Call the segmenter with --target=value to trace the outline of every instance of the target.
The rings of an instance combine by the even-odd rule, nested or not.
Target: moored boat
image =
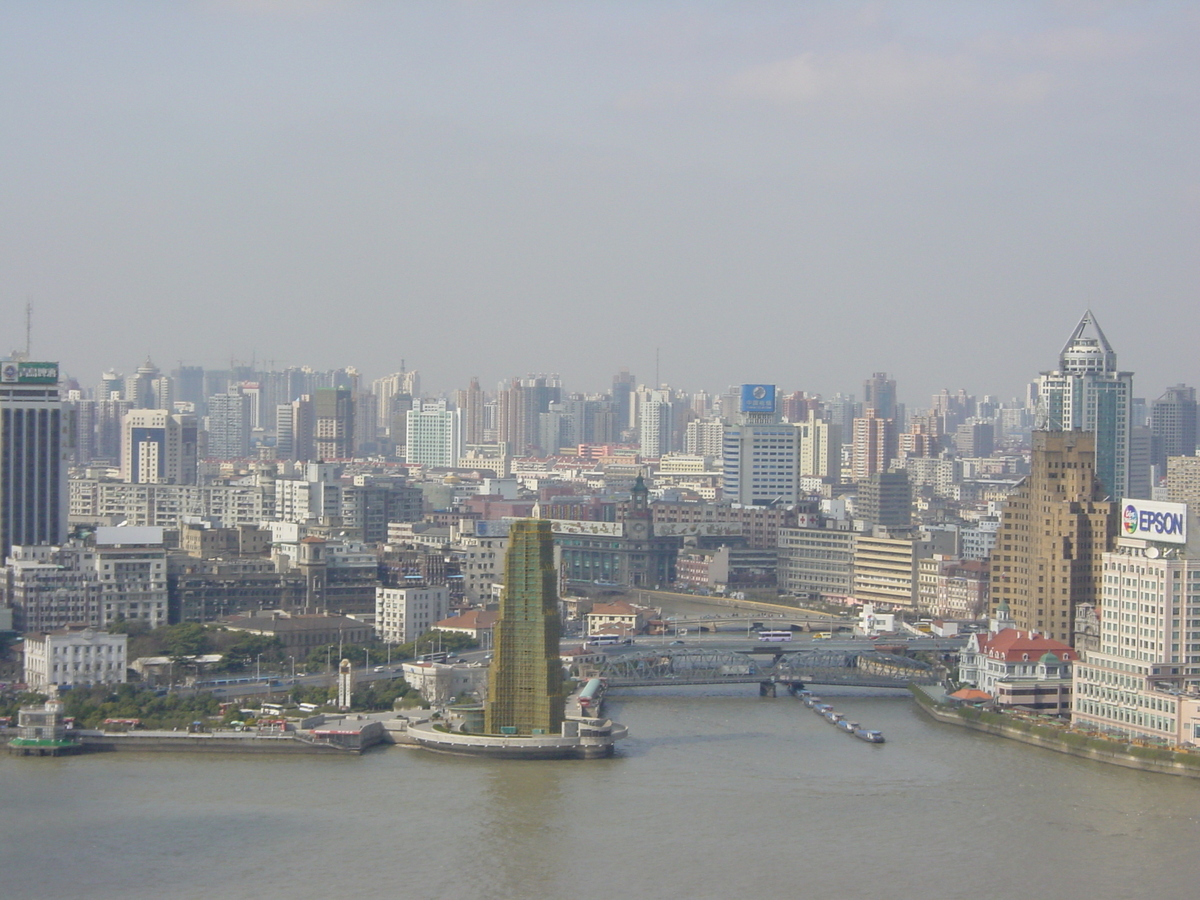
[[[842,719],[842,715],[831,708],[828,708],[823,714],[827,721],[835,725]]]
[[[854,736],[864,741],[871,743],[884,743],[885,739],[881,732],[877,730],[870,730],[859,728],[853,732]]]
[[[852,734],[856,732],[860,728],[859,723],[852,722],[845,718],[841,718],[836,724],[839,729]]]

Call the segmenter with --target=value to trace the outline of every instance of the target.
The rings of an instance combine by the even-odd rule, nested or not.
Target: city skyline
[[[83,382],[124,359],[130,367],[154,347],[210,369],[229,357],[387,373],[405,358],[438,393],[475,374],[485,386],[529,369],[558,372],[571,385],[601,385],[621,365],[654,381],[711,390],[742,382],[795,384],[824,395],[855,389],[866,373],[888,371],[909,403],[945,387],[1010,398],[1056,358],[1058,334],[1091,307],[1148,396],[1199,374],[1183,369],[1197,325],[1198,136],[1200,83],[1194,47],[1200,20],[1191,4],[836,4],[528,6],[224,3],[66,5],[53,2],[6,7],[0,37],[8,91],[0,95],[7,128],[0,145],[8,170],[0,260],[6,274],[0,325],[5,351],[24,346],[24,304],[34,306],[33,358],[57,358]]]

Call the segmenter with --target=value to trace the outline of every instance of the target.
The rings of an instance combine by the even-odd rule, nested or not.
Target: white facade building
[[[376,630],[381,640],[387,643],[402,644],[413,641],[432,629],[434,624],[449,614],[449,589],[444,586],[420,587],[396,587],[378,586],[376,590]]]
[[[126,656],[127,634],[110,634],[88,628],[70,629],[39,635],[27,635],[24,642],[24,679],[33,691],[43,691],[51,685],[73,685],[118,684],[126,682]]]
[[[1086,649],[1075,671],[1073,723],[1131,737],[1161,739],[1171,744],[1200,744],[1200,561],[1186,544],[1120,536],[1115,550],[1104,554],[1099,647]],[[1189,529],[1196,525],[1184,504],[1152,504],[1184,518]]]
[[[840,479],[842,444],[840,425],[818,418],[810,411],[808,419],[795,425],[798,431],[799,445],[798,462],[800,475],[824,478]]]
[[[406,414],[407,432],[406,463],[435,467],[454,467],[462,453],[462,422],[460,410],[449,408],[445,400],[423,402],[419,409],[409,410]]]
[[[799,498],[799,444],[797,426],[787,423],[759,424],[744,423],[732,426],[725,430],[723,460],[723,499],[746,506],[781,505],[795,504]]]

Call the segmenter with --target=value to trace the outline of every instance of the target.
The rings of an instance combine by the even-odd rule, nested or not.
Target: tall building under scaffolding
[[[561,732],[564,714],[565,697],[559,646],[561,633],[551,527],[549,521],[529,519],[513,524],[505,564],[505,578],[499,620],[494,627],[493,658],[489,673],[488,697],[485,715],[485,732],[494,735],[555,735]]]

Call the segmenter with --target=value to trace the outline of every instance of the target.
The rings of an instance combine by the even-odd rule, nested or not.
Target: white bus
[[[758,633],[758,640],[761,642],[790,642],[793,638],[793,633],[789,630],[763,630]]]
[[[598,635],[589,639],[588,644],[595,645],[614,645],[622,643],[630,643],[629,639],[623,639],[617,635]]]

